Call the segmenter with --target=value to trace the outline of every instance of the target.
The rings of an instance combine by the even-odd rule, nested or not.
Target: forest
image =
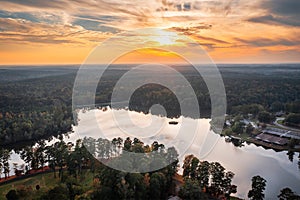
[[[76,113],[72,111],[72,95],[74,82],[78,68],[78,66],[59,67],[50,67],[6,68],[0,70],[0,108],[0,146],[8,148],[12,147],[16,148],[36,142],[40,139],[46,139],[70,132],[75,123],[73,118]],[[250,113],[257,114],[262,111],[271,112],[283,111],[290,114],[286,122],[295,126],[299,126],[300,100],[300,73],[296,65],[270,65],[230,66],[218,66],[225,85],[227,100],[227,114],[243,113],[247,114]],[[174,93],[167,88],[157,84],[147,84],[137,89],[133,94],[130,100],[129,109],[141,112],[148,113],[150,107],[154,104],[160,104],[164,106],[168,117],[177,117],[181,115],[179,103]],[[175,69],[183,75],[189,81],[197,96],[200,110],[200,116],[189,116],[194,118],[205,117],[210,117],[210,97],[205,83],[199,75],[195,74],[195,70],[188,66],[174,66]],[[116,66],[114,65],[106,71],[98,84],[95,102],[96,105],[110,105],[112,92],[116,83],[122,75],[132,68],[129,66]],[[194,109],[194,105],[189,105],[190,109]],[[185,89],[179,87],[180,91]],[[113,107],[119,109],[118,105]]]
[[[116,138],[112,141],[101,139],[86,138],[75,143],[65,143],[62,138],[72,131],[72,126],[76,124],[76,114],[72,109],[72,100],[73,86],[78,66],[56,67],[0,68],[0,164],[1,170],[6,178],[11,171],[23,170],[24,173],[43,168],[47,163],[54,176],[61,183],[50,190],[35,190],[25,191],[12,190],[7,193],[7,199],[16,199],[20,196],[37,192],[40,199],[73,199],[83,195],[88,195],[90,199],[96,199],[100,196],[110,199],[118,198],[129,199],[165,199],[169,195],[175,194],[174,178],[178,170],[178,163],[176,151],[156,142],[151,145],[146,145],[138,139],[123,138]],[[227,114],[255,114],[262,120],[270,121],[273,114],[281,111],[287,113],[286,124],[299,127],[300,100],[300,73],[297,66],[293,65],[281,66],[221,66],[219,67],[224,81],[227,98]],[[237,186],[231,184],[234,173],[226,170],[220,163],[214,162],[201,161],[192,155],[187,155],[184,161],[183,168],[183,185],[179,188],[178,195],[184,199],[215,198],[221,195],[227,197],[236,192]],[[158,103],[164,106],[168,117],[177,117],[181,115],[179,104],[173,92],[163,86],[155,84],[147,84],[135,91],[130,100],[129,109],[148,113],[151,106]],[[95,155],[103,160],[126,163],[124,159],[123,150],[131,152],[155,152],[174,159],[171,165],[159,170],[149,173],[124,173],[110,168],[94,159]],[[111,96],[114,87],[119,78],[131,68],[114,66],[100,79],[96,93],[95,106],[110,105]],[[210,97],[205,82],[188,67],[174,66],[191,84],[198,98],[201,115],[192,117],[210,117]],[[263,199],[263,192],[267,182],[260,176],[252,178],[252,190],[248,192],[249,199]],[[11,150],[19,153],[27,165],[10,168],[9,161]],[[282,199],[299,198],[290,188],[283,188],[278,197]],[[81,181],[88,172],[96,183],[91,186],[82,186]],[[51,140],[55,136],[59,141],[52,145],[46,145],[44,140]],[[145,166],[150,165],[145,159]],[[181,90],[185,89],[179,86]]]

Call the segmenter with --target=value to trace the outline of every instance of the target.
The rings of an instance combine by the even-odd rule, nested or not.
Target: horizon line
[[[285,64],[300,64],[300,60],[299,62],[259,62],[255,63],[239,62],[225,62],[205,63],[191,63],[191,64],[187,63],[114,63],[110,64],[106,63],[97,63],[93,64],[93,63],[88,64],[82,63],[44,63],[38,64],[40,63],[26,64],[18,64],[20,63],[12,64],[0,64],[0,67],[6,67],[4,66],[11,67],[17,66],[28,67],[49,66],[72,66],[77,65],[75,66],[86,65],[133,65],[152,64],[172,65],[193,65],[193,64],[200,65],[209,65],[213,64],[220,65],[247,65],[245,64],[252,65],[269,65],[276,64],[274,65]]]

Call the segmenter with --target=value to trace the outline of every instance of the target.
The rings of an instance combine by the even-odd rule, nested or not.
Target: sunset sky
[[[277,63],[300,62],[300,0],[188,0],[184,1],[175,0],[73,0],[0,0],[0,64],[81,64],[93,49],[102,42],[118,34],[133,30],[145,28],[158,28],[163,30],[147,38],[153,41],[156,47],[171,46],[178,48],[186,45],[180,38],[182,34],[198,42],[207,52],[214,62],[219,63]],[[151,50],[147,51],[143,50],[131,53],[121,62],[143,62],[140,55],[151,58],[158,55],[167,61],[176,62],[176,58],[171,54],[167,52],[158,53]],[[107,48],[107,54],[113,53],[113,48]],[[134,40],[140,35],[132,35],[130,40]]]

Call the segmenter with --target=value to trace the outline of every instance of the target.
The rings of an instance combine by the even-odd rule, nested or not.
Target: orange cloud
[[[182,63],[186,63],[186,61],[180,56],[172,52],[168,52],[163,50],[151,48],[147,48],[145,49],[140,49],[132,51],[124,55],[123,55],[114,61],[114,63],[162,63],[167,64]]]

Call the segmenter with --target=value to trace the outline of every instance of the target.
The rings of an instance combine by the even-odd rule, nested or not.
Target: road
[[[278,127],[292,131],[299,132],[300,130],[298,129],[289,127],[278,123],[278,121],[286,119],[283,117],[277,117],[274,123],[274,125],[278,126]]]

